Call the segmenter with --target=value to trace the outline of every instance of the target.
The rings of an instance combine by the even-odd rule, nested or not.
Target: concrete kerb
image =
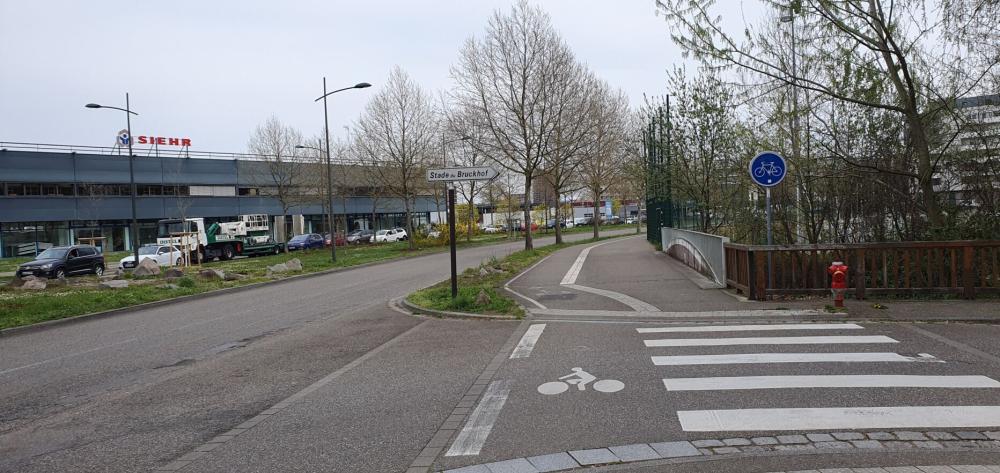
[[[408,310],[415,315],[420,314],[443,318],[475,319],[484,320],[517,321],[523,319],[513,316],[467,313],[463,312],[445,311],[425,308],[411,302],[406,298],[402,298],[398,300],[399,305]]]
[[[89,321],[111,316],[124,314],[165,305],[206,298],[249,290],[256,289],[263,286],[280,284],[347,271],[392,263],[407,259],[422,257],[444,252],[440,250],[417,255],[411,255],[349,266],[296,275],[270,281],[265,281],[215,290],[140,304],[126,307],[65,318],[46,321],[23,326],[0,329],[0,337],[11,336],[43,330],[62,325]]]
[[[495,471],[490,466],[524,461],[533,468],[527,471],[576,471],[606,465],[629,465],[636,466],[686,462],[707,461],[756,456],[768,456],[843,453],[881,453],[905,451],[964,452],[1000,451],[1000,432],[963,432],[964,438],[959,433],[910,431],[889,432],[844,432],[812,433],[805,435],[714,439],[636,444],[568,451],[469,466],[448,470],[435,470],[450,473],[478,471]],[[558,468],[550,468],[541,463],[557,457],[562,461]],[[981,440],[961,440],[974,437]],[[602,459],[595,463],[592,458]]]

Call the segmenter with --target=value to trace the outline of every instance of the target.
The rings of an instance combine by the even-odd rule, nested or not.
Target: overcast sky
[[[342,135],[395,64],[400,65],[424,87],[435,92],[451,87],[449,72],[466,37],[483,35],[488,18],[495,9],[509,10],[513,0],[195,1],[151,2],[0,0],[0,141],[110,146],[125,120],[121,112],[83,108],[88,101],[124,107],[124,92],[130,92],[132,108],[140,114],[133,122],[133,134],[191,138],[193,151],[244,152],[250,131],[272,114],[309,135],[321,133],[323,120],[322,106],[312,101],[322,93],[322,76],[326,76],[331,90],[366,80],[373,88],[340,92],[329,101],[331,134]],[[662,95],[666,69],[681,62],[680,50],[671,43],[665,22],[657,15],[654,0],[531,0],[549,12],[554,24],[581,60],[613,86],[623,89],[637,106],[645,94]],[[738,29],[744,17],[759,17],[756,0],[722,0],[720,12]]]

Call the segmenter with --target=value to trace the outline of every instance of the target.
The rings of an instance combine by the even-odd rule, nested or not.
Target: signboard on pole
[[[427,172],[427,180],[430,182],[444,182],[461,181],[484,180],[491,180],[498,176],[498,172],[494,168],[487,166],[481,167],[457,167],[451,168],[429,169]]]
[[[770,151],[765,151],[760,153],[750,161],[749,170],[751,178],[756,184],[766,188],[773,187],[779,184],[784,178],[786,174],[787,168],[785,160],[780,154]]]
[[[128,146],[131,139],[131,137],[126,129],[123,129],[118,132],[116,139],[116,143],[121,146]]]

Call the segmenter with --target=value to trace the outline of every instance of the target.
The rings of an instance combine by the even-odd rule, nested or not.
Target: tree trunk
[[[933,168],[926,134],[919,117],[908,114],[908,121],[910,125],[910,134],[918,160],[918,183],[929,223],[935,229],[939,229],[944,226],[943,218],[937,196],[933,188]]]
[[[522,199],[523,209],[523,223],[525,235],[525,250],[533,250],[533,242],[531,228],[531,207],[530,203],[531,189],[531,183],[532,177],[530,173],[526,173],[525,180],[526,180],[524,198]]]
[[[560,211],[559,198],[560,193],[557,189],[555,193],[556,197],[556,203],[554,215],[555,221],[555,244],[559,244],[563,243],[561,227],[562,220]]]
[[[413,234],[412,221],[412,206],[409,197],[404,197],[405,213],[406,223],[405,225],[406,227],[408,247],[410,250],[414,250],[415,246]]]
[[[474,222],[473,220],[475,215],[475,210],[472,199],[468,200],[469,209],[468,213],[467,232],[467,242],[471,242],[471,237],[473,232],[473,228]]]
[[[594,206],[593,209],[594,210],[592,222],[593,224],[593,237],[596,241],[599,237],[599,233],[600,219],[599,207],[600,203],[599,198],[599,193],[595,192]]]

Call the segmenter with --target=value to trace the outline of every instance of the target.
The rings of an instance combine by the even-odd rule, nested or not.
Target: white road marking
[[[739,331],[768,331],[791,330],[829,330],[852,329],[863,329],[863,327],[856,324],[848,323],[805,323],[801,324],[774,324],[752,325],[718,325],[671,327],[643,328],[637,328],[638,333],[667,333],[690,332],[716,332]]]
[[[639,317],[662,318],[702,318],[739,317],[779,317],[821,315],[818,310],[743,310],[721,311],[681,312],[649,311],[624,311],[602,310],[570,309],[528,309],[530,313],[536,316],[562,316],[585,317]]]
[[[857,407],[752,409],[677,411],[683,431],[694,432],[739,431],[786,431],[809,430],[920,428],[964,428],[1000,426],[1000,406],[907,406],[903,407]]]
[[[1000,388],[1000,382],[985,376],[935,376],[913,375],[792,375],[788,376],[710,377],[686,378],[670,378],[662,380],[668,391],[701,391],[724,390],[775,389],[798,388],[883,388],[906,387],[945,388]]]
[[[928,354],[921,354],[916,357],[910,357],[888,352],[877,352],[873,353],[858,352],[854,353],[763,353],[708,355],[674,356],[651,356],[654,365],[661,366],[745,364],[784,363],[848,362],[928,362],[932,361],[943,362]]]
[[[490,432],[504,405],[509,394],[511,380],[499,380],[491,383],[479,403],[470,415],[464,427],[460,432],[445,456],[457,456],[478,455],[485,443]]]
[[[563,284],[567,287],[584,292],[588,292],[610,298],[630,307],[635,311],[640,312],[654,312],[659,310],[657,307],[633,297],[618,292],[574,284]]]
[[[586,247],[581,252],[576,259],[571,267],[564,276],[560,284],[565,285],[575,284],[577,278],[589,254],[592,249],[610,243],[617,241],[615,240],[610,240],[605,242]],[[635,237],[626,237],[630,239]]]
[[[806,344],[852,344],[875,343],[898,343],[898,341],[885,336],[803,336],[799,337],[761,337],[739,338],[707,338],[685,339],[666,339],[644,340],[646,347],[672,347],[695,346],[722,346],[745,345],[783,345]]]
[[[526,331],[515,348],[508,359],[525,358],[529,357],[534,347],[547,324],[532,324]]]

